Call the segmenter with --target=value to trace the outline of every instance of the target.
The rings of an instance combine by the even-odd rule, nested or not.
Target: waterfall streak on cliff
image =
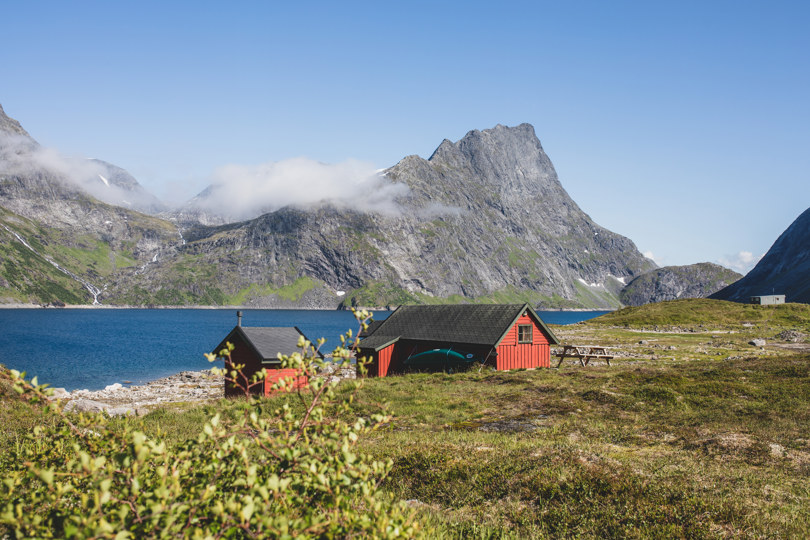
[[[102,291],[87,281],[61,266],[49,257],[38,252],[20,235],[16,232],[10,229],[5,225],[0,224],[5,230],[11,234],[24,246],[36,255],[44,259],[57,269],[81,284],[88,290],[93,297],[93,305],[100,305],[98,298]]]

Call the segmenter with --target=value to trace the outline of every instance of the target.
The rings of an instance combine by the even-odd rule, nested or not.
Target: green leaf
[[[37,471],[37,476],[50,487],[53,483],[55,471],[53,469],[46,469]]]
[[[250,497],[246,497],[244,501],[244,505],[240,511],[240,515],[243,521],[249,521],[252,516],[254,512],[255,507],[253,499]]]

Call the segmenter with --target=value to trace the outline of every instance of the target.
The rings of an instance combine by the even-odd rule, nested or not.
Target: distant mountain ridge
[[[758,296],[774,294],[785,294],[787,302],[810,303],[810,209],[807,209],[783,232],[765,255],[745,277],[712,295],[711,298],[741,302],[748,302],[751,296]]]
[[[127,171],[98,160],[66,163],[43,152],[20,124],[0,111],[0,301],[61,301],[84,304],[98,297],[103,303],[124,305],[242,305],[258,307],[318,307],[395,305],[405,303],[488,302],[528,302],[547,308],[611,308],[621,306],[620,295],[626,284],[657,267],[637,250],[632,241],[596,225],[566,193],[531,124],[471,131],[456,143],[444,139],[429,159],[411,155],[385,171],[379,187],[397,195],[394,205],[357,211],[344,201],[283,208],[242,222],[228,223],[213,214],[202,220],[191,213],[173,222],[100,201],[95,194],[114,186],[120,204],[135,207],[127,198],[145,192]],[[140,198],[144,210],[154,213],[166,210],[154,197]]]
[[[639,306],[644,304],[684,298],[705,298],[741,278],[741,274],[712,263],[699,263],[691,265],[662,267],[648,272],[634,279],[621,291],[620,298],[623,304],[630,306]]]
[[[98,165],[101,169],[98,173],[98,179],[107,187],[118,188],[118,205],[151,215],[167,211],[169,207],[155,196],[144,189],[136,179],[128,171],[99,159],[88,159],[94,164]]]
[[[6,207],[27,216],[46,222],[59,222],[58,210],[43,208],[37,211],[44,201],[56,202],[89,195],[106,203],[147,213],[155,213],[167,210],[167,206],[149,193],[124,169],[98,159],[81,159],[65,157],[51,150],[43,148],[22,127],[19,122],[7,116],[0,105],[0,173],[3,179],[0,189],[0,198]]]
[[[513,127],[497,126],[491,130],[472,131],[456,143],[444,140],[429,159],[408,156],[383,174],[391,183],[407,185],[407,192],[398,198],[399,212],[359,212],[329,204],[306,208],[284,208],[247,221],[215,227],[198,227],[184,233],[188,242],[175,260],[152,265],[136,278],[136,286],[145,290],[182,287],[176,282],[177,265],[192,256],[199,268],[208,268],[205,279],[197,278],[194,284],[212,298],[236,298],[251,305],[283,304],[284,295],[301,295],[289,301],[363,305],[459,301],[529,301],[548,307],[617,307],[622,283],[655,267],[629,240],[596,225],[567,195],[530,124]],[[123,295],[131,283],[121,283],[110,290]]]
[[[179,230],[172,224],[96,198],[91,193],[108,194],[114,202],[125,204],[118,196],[134,197],[146,193],[135,180],[121,169],[100,161],[68,159],[41,147],[16,121],[8,117],[0,106],[0,303],[20,302],[84,304],[104,297],[103,290],[111,276],[127,268],[137,268],[150,262],[180,241]],[[106,183],[99,175],[106,176]]]

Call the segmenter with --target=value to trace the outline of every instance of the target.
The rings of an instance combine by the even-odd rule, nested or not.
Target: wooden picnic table
[[[564,345],[562,352],[556,354],[560,359],[558,363],[555,367],[559,368],[565,358],[568,357],[577,358],[583,367],[587,366],[591,359],[604,359],[609,367],[610,361],[614,356],[608,352],[607,348],[603,346],[585,345]]]

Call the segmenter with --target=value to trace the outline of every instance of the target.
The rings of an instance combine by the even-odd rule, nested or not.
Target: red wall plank
[[[367,376],[372,377],[383,377],[387,376],[389,371],[396,344],[393,344],[379,351],[360,351],[361,357],[365,357],[370,361],[367,365]]]
[[[300,370],[289,368],[283,368],[273,369],[267,368],[267,377],[265,378],[264,393],[265,396],[272,395],[275,391],[271,387],[282,378],[293,378],[291,388],[289,389],[294,390],[306,387],[308,384],[308,378],[304,375],[302,375]]]
[[[550,367],[550,347],[546,344],[519,344],[514,345],[502,345],[497,348],[497,362],[496,369],[500,370],[521,369],[529,369],[543,367]]]
[[[391,362],[395,347],[395,345],[391,345],[383,349],[378,352],[378,376],[383,377],[387,376],[390,368]]]

